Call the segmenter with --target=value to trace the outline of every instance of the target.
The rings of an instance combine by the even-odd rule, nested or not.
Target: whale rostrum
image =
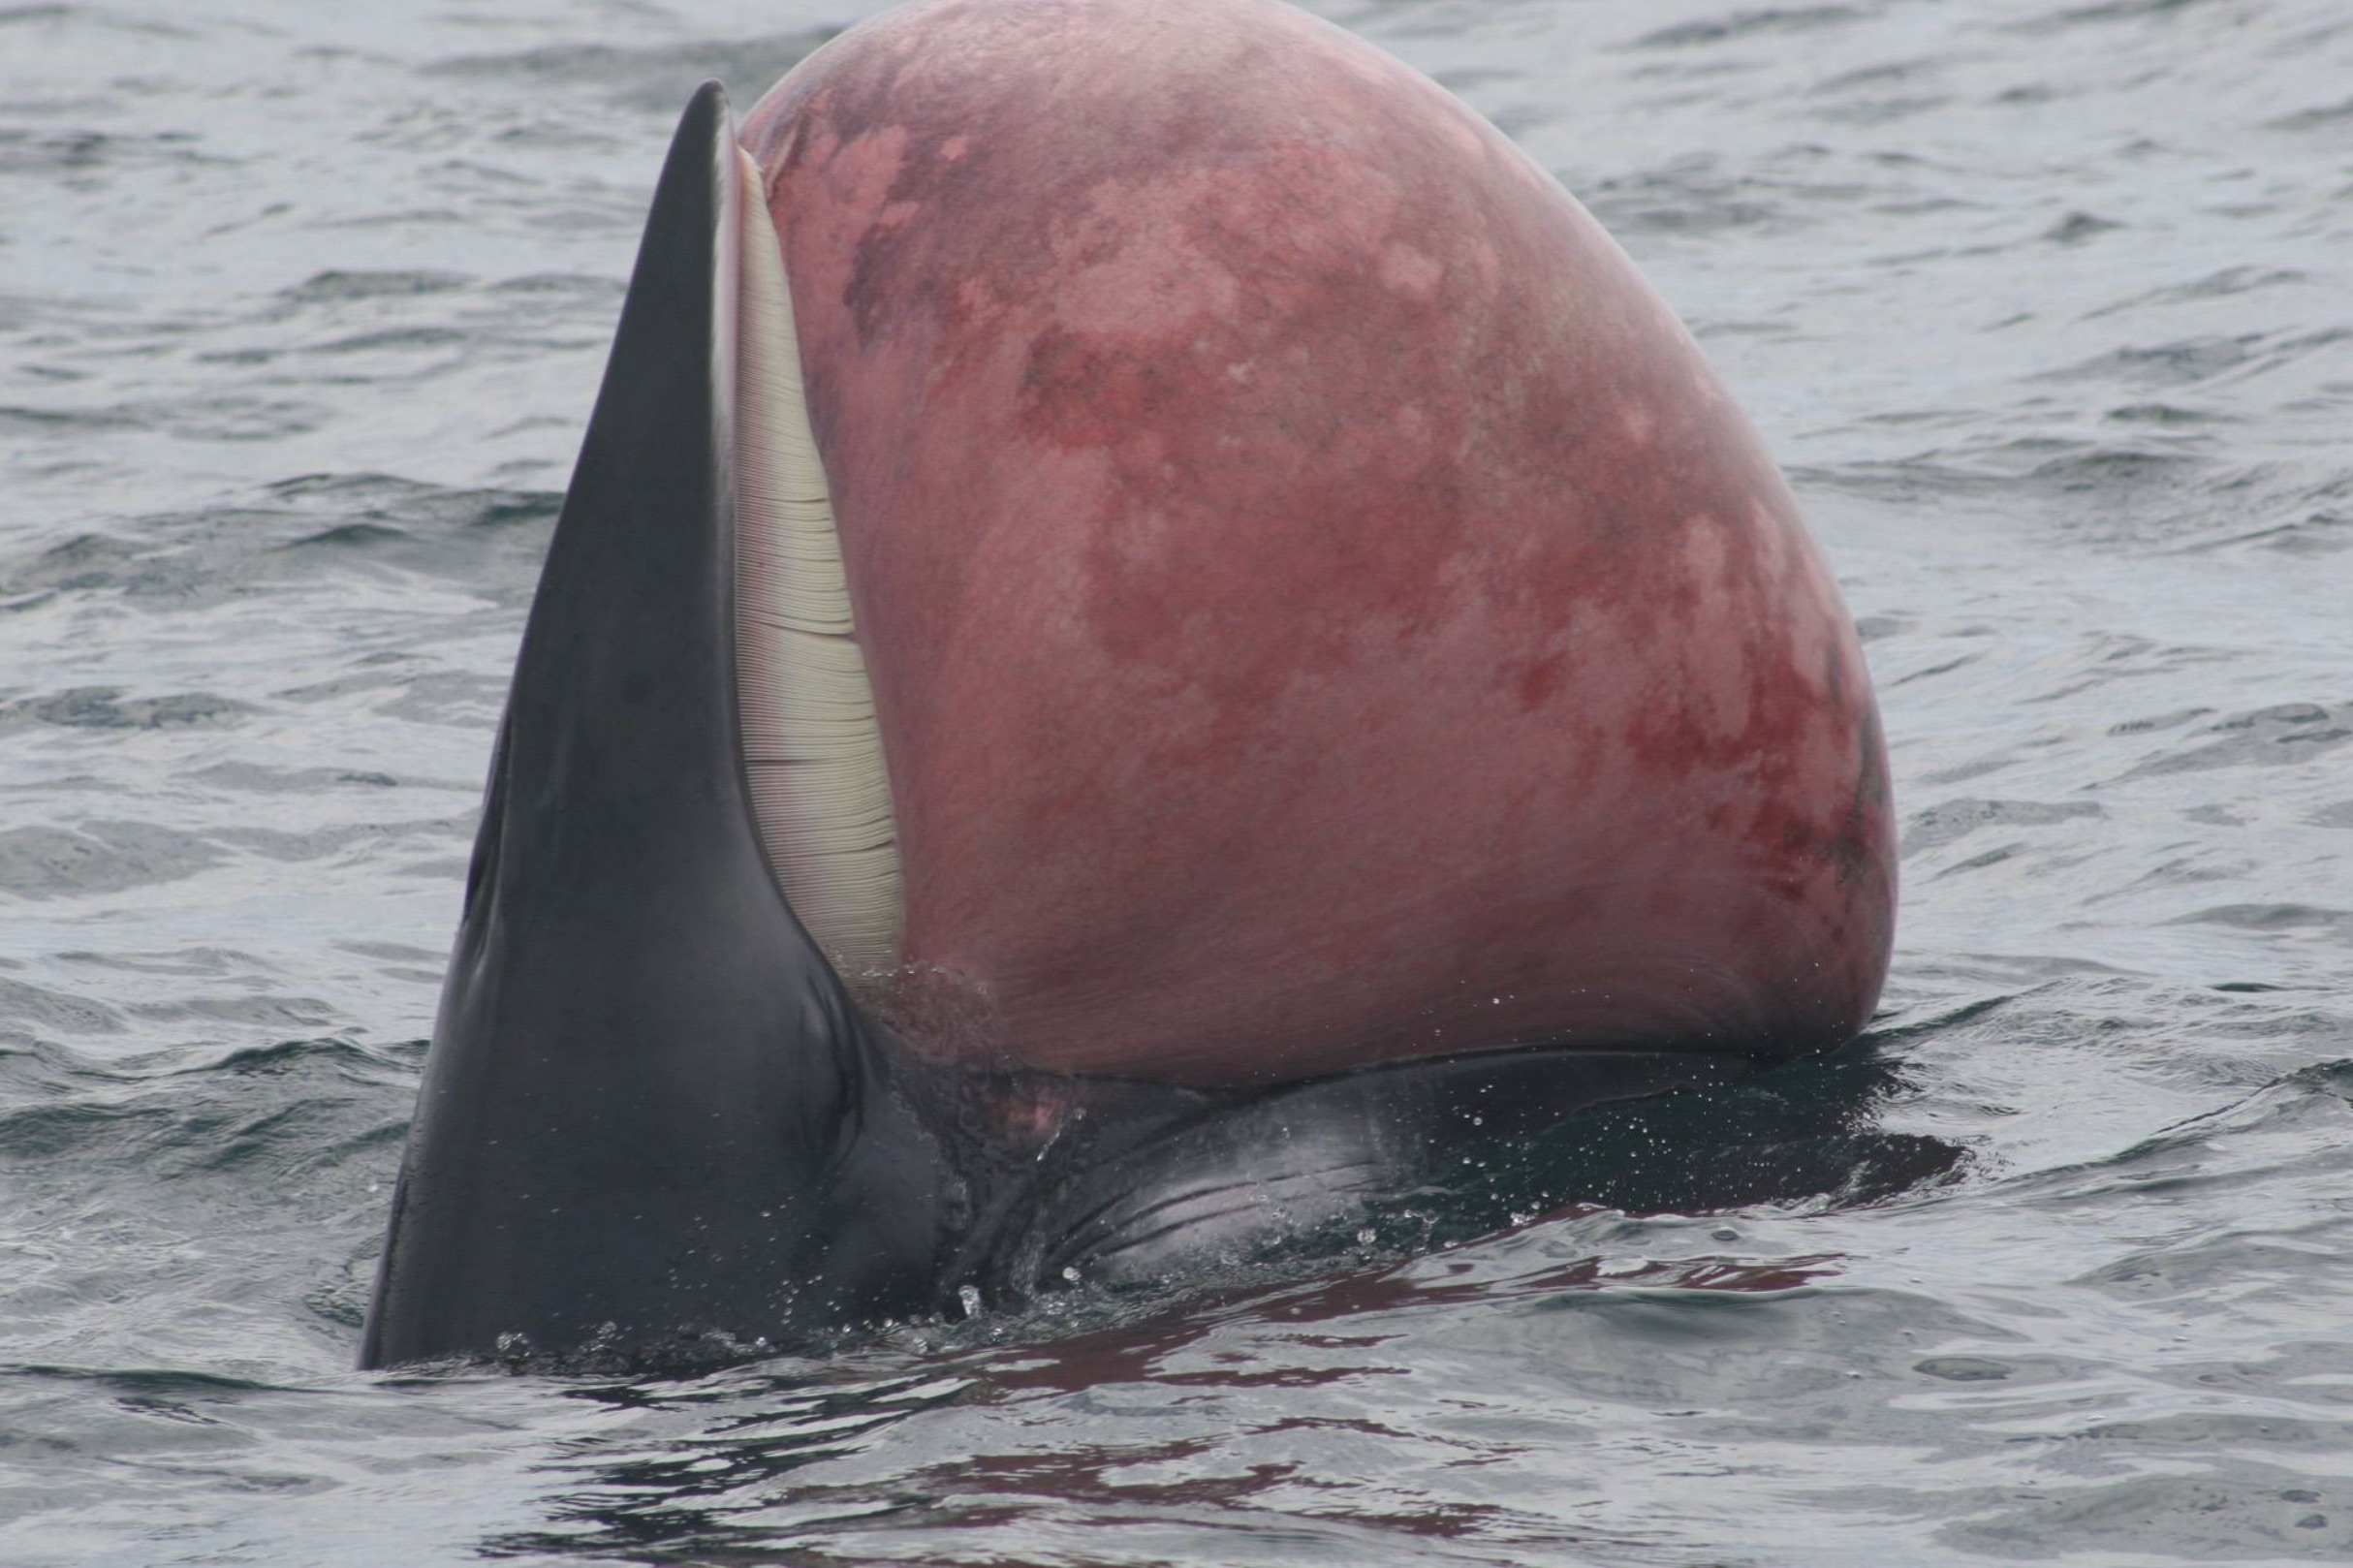
[[[522,1345],[566,1349],[617,1333],[630,1344],[701,1333],[760,1334],[928,1304],[944,1218],[933,1143],[886,1080],[867,1027],[769,870],[748,784],[736,663],[739,285],[745,177],[724,91],[712,82],[693,96],[665,163],[599,394],[528,619],[496,748],[464,905],[361,1348],[363,1365]]]

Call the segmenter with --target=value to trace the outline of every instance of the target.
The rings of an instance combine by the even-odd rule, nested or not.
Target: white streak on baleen
[[[878,977],[897,963],[905,910],[893,801],[866,664],[855,634],[845,570],[824,468],[809,423],[790,294],[757,167],[739,152],[743,183],[737,414],[737,652],[745,759],[756,816],[769,861],[800,921],[848,983]]]

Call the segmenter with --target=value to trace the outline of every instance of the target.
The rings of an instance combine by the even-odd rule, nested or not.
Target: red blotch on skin
[[[1867,1018],[1886,967],[1896,888],[1884,756],[1858,644],[1784,484],[1675,320],[1582,207],[1445,92],[1335,28],[1262,0],[935,0],[858,27],[805,61],[746,120],[792,282],[814,423],[832,487],[893,779],[907,892],[906,960],[966,977],[984,991],[1003,1055],[1033,1067],[1203,1082],[1294,1079],[1398,1057],[1542,1043],[1796,1051],[1836,1045]]]

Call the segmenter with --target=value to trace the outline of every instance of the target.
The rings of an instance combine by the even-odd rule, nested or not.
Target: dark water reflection
[[[1579,1298],[1612,1292],[1676,1307],[1719,1293],[1780,1297],[1836,1275],[1836,1259],[1800,1257],[1754,1264],[1720,1258],[1647,1264],[1612,1274],[1596,1258],[1534,1270],[1500,1282],[1467,1277],[1418,1279],[1383,1270],[1276,1288],[1214,1292],[1180,1308],[1110,1328],[1023,1339],[1052,1324],[996,1330],[1016,1343],[934,1356],[920,1374],[845,1384],[824,1374],[764,1375],[685,1392],[664,1385],[581,1389],[575,1396],[652,1417],[683,1417],[697,1424],[686,1435],[582,1444],[547,1468],[564,1481],[548,1509],[551,1529],[508,1533],[486,1544],[492,1553],[594,1552],[650,1561],[805,1561],[778,1533],[829,1540],[855,1556],[859,1532],[881,1526],[982,1531],[1015,1525],[1043,1508],[1115,1512],[1123,1521],[1180,1520],[1208,1511],[1288,1509],[1286,1494],[1315,1488],[1313,1451],[1332,1434],[1377,1442],[1410,1434],[1380,1416],[1300,1413],[1280,1416],[1251,1433],[1294,1452],[1235,1470],[1217,1462],[1223,1437],[1110,1433],[1032,1451],[941,1458],[894,1476],[886,1495],[865,1485],[831,1486],[803,1472],[887,1441],[893,1424],[958,1402],[1004,1412],[1042,1402],[1106,1416],[1118,1414],[1126,1388],[1334,1396],[1350,1403],[1384,1377],[1409,1375],[1409,1361],[1387,1364],[1385,1345],[1410,1357],[1410,1340],[1383,1319],[1512,1304],[1536,1312],[1577,1310]],[[1365,1510],[1339,1494],[1310,1517],[1442,1538],[1508,1540],[1511,1509],[1466,1504]],[[1220,1331],[1241,1322],[1279,1327],[1280,1355],[1219,1347]]]
[[[1889,1131],[1880,1120],[1888,1104],[1919,1093],[1879,1040],[1867,1037],[1827,1060],[1790,1064],[1743,1082],[1602,1108],[1563,1125],[1490,1172],[1482,1203],[1464,1203],[1463,1220],[1475,1235],[1521,1216],[1577,1204],[1639,1213],[1699,1213],[1763,1205],[1868,1204],[1958,1176],[1968,1156],[1964,1146],[1925,1133]],[[1462,1231],[1447,1229],[1441,1239],[1468,1239]]]
[[[775,1543],[784,1520],[855,1554],[858,1532],[879,1527],[989,1531],[1055,1506],[1146,1520],[1284,1506],[1289,1493],[1316,1488],[1312,1455],[1323,1435],[1405,1436],[1383,1416],[1310,1413],[1319,1395],[1355,1404],[1383,1378],[1413,1375],[1415,1324],[1458,1314],[1571,1312],[1641,1304],[1674,1336],[1715,1336],[1714,1301],[1800,1300],[1842,1274],[1837,1254],[1743,1257],[1737,1247],[1675,1258],[1617,1259],[1553,1244],[1497,1269],[1493,1243],[1465,1255],[1455,1250],[1503,1230],[1613,1232],[1655,1211],[1685,1227],[1716,1210],[1867,1205],[1959,1176],[1965,1150],[1934,1136],[1884,1132],[1873,1119],[1887,1098],[1906,1091],[1899,1070],[1868,1040],[1827,1061],[1795,1065],[1739,1084],[1588,1110],[1536,1141],[1368,1214],[1348,1257],[1301,1245],[1252,1261],[1222,1285],[1186,1277],[1153,1289],[1057,1298],[1020,1315],[955,1326],[924,1325],[785,1370],[739,1368],[687,1386],[672,1381],[575,1386],[568,1395],[637,1418],[627,1435],[578,1442],[544,1469],[562,1480],[545,1529],[510,1532],[487,1543],[492,1553],[597,1552],[648,1561],[798,1561],[801,1548]],[[886,1495],[865,1485],[829,1485],[802,1472],[875,1450],[908,1418],[964,1404],[1001,1415],[1043,1401],[1112,1416],[1128,1389],[1301,1396],[1302,1404],[1253,1434],[1298,1453],[1233,1471],[1216,1461],[1224,1436],[1079,1438],[1079,1427],[1049,1449],[937,1458],[893,1476]],[[1495,1543],[1513,1538],[1509,1509],[1457,1504],[1363,1510],[1336,1495],[1317,1517],[1409,1534]],[[1741,1239],[1732,1225],[1706,1230],[1716,1246]]]

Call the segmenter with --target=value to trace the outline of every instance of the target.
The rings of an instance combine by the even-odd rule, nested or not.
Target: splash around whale
[[[363,1365],[530,1348],[647,1355],[695,1341],[754,1344],[1095,1280],[1155,1277],[1239,1237],[1328,1219],[1422,1181],[1467,1140],[1526,1139],[1591,1104],[1724,1081],[1851,1038],[1875,1003],[1892,942],[1896,875],[1884,748],[1856,636],[1784,483],[1676,319],[1569,194],[1445,91],[1346,33],[1269,0],[933,0],[856,27],[808,57],[737,125],[716,83],[689,103],[660,178],[612,355],[524,634],[363,1346]]]

